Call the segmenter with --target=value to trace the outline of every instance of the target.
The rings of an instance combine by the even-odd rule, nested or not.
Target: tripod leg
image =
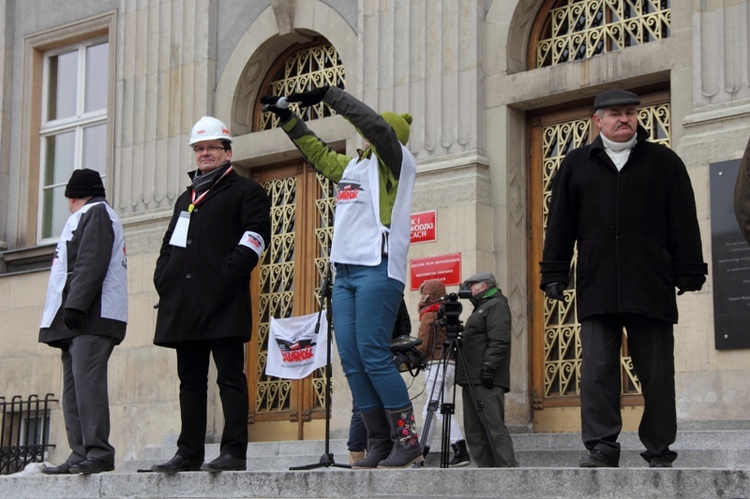
[[[452,350],[451,345],[446,345],[441,361],[442,369],[442,376],[436,384],[439,384],[441,407],[441,422],[442,426],[441,443],[441,468],[448,468],[450,453],[450,429],[451,419],[454,412],[455,404],[455,392],[452,402],[445,402],[445,378],[447,370],[447,366]]]
[[[422,450],[428,449],[433,429],[434,416],[439,406],[441,399],[441,394],[435,395],[436,381],[440,375],[442,362],[432,362],[428,371],[426,371],[426,384],[429,388],[429,392],[423,424],[422,441]]]

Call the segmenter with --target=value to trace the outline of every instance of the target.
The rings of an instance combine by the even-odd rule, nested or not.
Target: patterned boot
[[[363,421],[368,433],[368,447],[365,458],[352,464],[352,469],[374,468],[378,467],[379,463],[388,456],[392,448],[392,444],[390,436],[390,430],[385,411],[381,408],[373,411],[366,412],[362,412]]]
[[[390,435],[393,442],[392,450],[388,458],[381,461],[377,468],[405,468],[420,462],[424,461],[422,450],[417,433],[413,405],[409,405],[399,410],[387,410],[391,431]]]

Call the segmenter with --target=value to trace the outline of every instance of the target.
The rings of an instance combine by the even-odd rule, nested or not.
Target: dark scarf
[[[213,186],[224,174],[231,166],[231,162],[225,162],[217,168],[203,175],[199,169],[195,171],[192,183],[192,188],[194,189],[195,193],[199,195],[213,187]]]

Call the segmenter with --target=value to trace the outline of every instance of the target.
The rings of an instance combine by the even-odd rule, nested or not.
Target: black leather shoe
[[[98,473],[112,471],[114,470],[114,463],[109,462],[95,458],[87,458],[80,462],[72,465],[71,464],[69,471],[70,474],[83,474],[85,475]]]
[[[672,461],[662,456],[655,456],[650,459],[649,463],[649,467],[654,468],[672,468],[673,466]]]
[[[592,450],[589,454],[582,457],[579,463],[579,467],[618,467],[618,463],[614,461],[599,450]]]
[[[175,455],[171,460],[165,463],[153,465],[150,471],[161,473],[165,473],[169,474],[186,471],[201,471],[202,460],[191,460],[179,455]]]
[[[246,459],[242,458],[239,458],[229,454],[221,454],[219,457],[202,467],[203,471],[213,472],[230,471],[246,471]]]
[[[51,475],[70,474],[70,470],[71,464],[65,462],[59,466],[49,467],[44,467],[41,472],[47,475]]]

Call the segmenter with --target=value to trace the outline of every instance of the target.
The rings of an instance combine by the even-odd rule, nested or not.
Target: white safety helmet
[[[215,118],[208,116],[204,116],[199,120],[198,120],[192,128],[189,144],[191,146],[198,142],[210,140],[225,140],[231,143],[232,142],[232,138],[228,129],[223,122]]]

